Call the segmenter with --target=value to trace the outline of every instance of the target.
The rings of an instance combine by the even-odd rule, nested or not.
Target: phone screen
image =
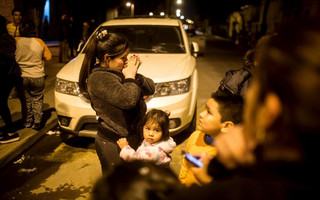
[[[203,167],[203,163],[200,161],[195,157],[188,153],[185,153],[185,157],[188,161],[193,163],[194,164],[198,167]]]

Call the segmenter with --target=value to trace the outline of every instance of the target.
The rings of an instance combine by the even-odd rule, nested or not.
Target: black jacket
[[[103,67],[95,67],[89,77],[87,86],[92,106],[99,118],[98,134],[99,138],[118,139],[113,136],[125,137],[131,134],[137,134],[141,126],[141,122],[146,112],[146,104],[143,98],[144,95],[152,95],[155,90],[154,82],[151,79],[147,78],[140,74],[136,74],[136,79],[125,79],[121,71],[111,69]]]
[[[243,67],[243,68],[236,70],[228,70],[225,75],[223,79],[220,81],[220,85],[218,89],[220,91],[226,91],[231,93],[235,95],[239,95],[243,97],[244,97],[247,91],[250,84],[252,75],[250,69],[246,67]]]

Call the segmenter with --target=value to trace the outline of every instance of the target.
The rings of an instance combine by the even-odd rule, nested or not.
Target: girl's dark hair
[[[36,28],[34,22],[32,20],[26,19],[28,20],[23,20],[19,30],[20,32],[20,36],[23,37],[36,37]]]
[[[165,140],[164,141],[168,140],[170,136],[169,131],[169,118],[167,113],[161,110],[156,109],[152,109],[146,114],[143,121],[143,125],[150,121],[151,122],[159,124],[160,128],[161,128],[162,134],[161,140]]]
[[[83,94],[87,94],[87,80],[97,60],[96,59],[100,61],[103,60],[105,54],[109,54],[110,58],[115,58],[123,53],[129,48],[129,44],[127,40],[121,35],[114,33],[110,33],[103,27],[97,31],[93,33],[89,40],[87,45],[84,50],[85,56],[80,72],[79,77],[79,82],[80,92]]]

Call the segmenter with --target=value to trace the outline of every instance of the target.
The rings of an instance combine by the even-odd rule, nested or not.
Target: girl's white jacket
[[[145,160],[154,162],[158,165],[169,165],[172,159],[170,155],[176,146],[176,144],[172,138],[170,137],[168,140],[164,141],[163,140],[153,144],[148,143],[145,139],[136,151],[133,149],[128,145],[123,148],[120,153],[120,157],[124,159],[126,161],[141,160]]]

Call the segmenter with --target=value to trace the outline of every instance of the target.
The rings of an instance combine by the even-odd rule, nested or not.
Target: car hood
[[[142,62],[142,64],[137,72],[147,77],[151,78],[155,83],[161,82],[165,82],[169,81],[178,80],[189,77],[193,72],[195,68],[195,59],[193,56],[185,54],[136,54],[139,55]],[[76,58],[72,60],[68,63],[61,69],[57,75],[58,78],[71,81],[78,82],[79,74],[82,63],[84,58],[84,54],[79,54]]]

